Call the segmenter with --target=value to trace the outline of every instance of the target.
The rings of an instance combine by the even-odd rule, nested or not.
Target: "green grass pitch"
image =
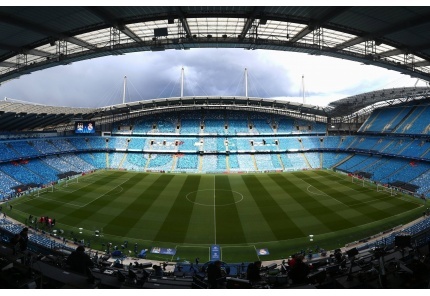
[[[209,248],[211,244],[219,244],[222,248],[222,260],[228,262],[281,259],[302,249],[321,247],[327,250],[342,247],[347,243],[364,238],[387,229],[420,217],[423,205],[419,199],[404,195],[391,196],[388,192],[377,192],[376,187],[355,184],[345,175],[326,170],[284,173],[212,175],[208,174],[164,174],[115,171],[101,171],[56,185],[53,192],[47,191],[39,194],[24,196],[11,202],[13,209],[9,215],[23,222],[30,214],[36,217],[47,216],[57,219],[56,229],[63,229],[67,239],[85,239],[86,243],[90,242],[92,248],[103,249],[101,245],[110,242],[120,247],[127,239],[128,247],[125,252],[131,252],[137,242],[139,250],[156,246],[164,248],[177,248],[175,257],[151,254],[147,257],[156,260],[192,260],[199,256],[202,262],[209,260]],[[258,257],[256,252],[257,248],[268,248],[270,255]],[[95,230],[100,230],[101,236],[95,236]],[[313,234],[313,242],[308,236]]]

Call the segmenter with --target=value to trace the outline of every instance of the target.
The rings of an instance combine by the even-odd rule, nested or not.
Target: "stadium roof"
[[[370,112],[373,108],[385,105],[402,103],[412,100],[425,99],[429,97],[430,89],[426,87],[410,87],[376,91],[353,96],[330,103],[328,107],[323,107],[281,100],[244,97],[184,97],[147,100],[132,102],[99,108],[81,108],[48,106],[7,99],[0,101],[0,131],[64,131],[73,129],[75,120],[93,120],[100,124],[109,124],[126,119],[172,111],[181,111],[205,109],[219,109],[261,112],[278,114],[311,120],[326,122],[328,118],[336,118],[336,122],[343,117],[352,118],[359,113]]]
[[[338,117],[352,115],[356,112],[364,110],[365,111],[366,107],[372,106],[381,102],[387,102],[391,104],[403,103],[412,99],[412,100],[428,98],[430,95],[430,88],[426,87],[406,87],[404,88],[397,88],[380,90],[356,95],[335,101],[330,103],[328,107],[324,108],[328,116],[333,117]]]
[[[22,7],[0,7],[0,83],[38,70],[102,56],[117,55],[139,51],[160,51],[170,49],[182,50],[211,47],[222,48],[242,48],[250,50],[260,49],[301,52],[316,55],[325,55],[379,66],[430,81],[430,7],[297,7],[276,6],[264,7],[231,6],[121,7]]]

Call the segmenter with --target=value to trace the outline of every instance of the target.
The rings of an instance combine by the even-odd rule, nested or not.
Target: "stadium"
[[[134,101],[96,108],[50,106],[10,99],[0,100],[0,175],[2,288],[175,288],[299,288],[427,288],[429,284],[429,247],[430,214],[427,204],[430,192],[430,88],[416,86],[376,90],[336,100],[324,107],[309,104],[249,96],[247,90],[243,96],[183,96]],[[429,7],[383,7],[346,7],[50,7],[1,7],[0,19],[6,28],[0,33],[0,83],[40,70],[99,57],[142,51],[182,50],[214,47],[287,51],[334,57],[384,67],[429,82],[429,42],[423,37],[430,28]],[[90,273],[62,275],[69,268],[65,260],[79,246],[84,246],[93,263]],[[28,248],[22,253],[13,248],[14,237],[29,227]],[[222,281],[211,283],[209,271],[218,260],[222,263]],[[304,278],[298,280],[290,258],[296,256],[308,271]],[[248,272],[255,261],[263,261],[258,282],[250,278]],[[11,275],[20,281],[11,281]]]

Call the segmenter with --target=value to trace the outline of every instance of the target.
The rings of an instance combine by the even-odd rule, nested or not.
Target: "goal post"
[[[47,186],[42,188],[38,188],[36,192],[32,195],[35,196],[39,197],[40,195],[41,194],[49,192],[54,192],[54,188],[53,184],[51,184]]]
[[[65,181],[65,187],[68,187],[68,184],[75,183],[80,183],[78,182],[79,176],[80,175],[77,175],[73,177],[67,177]]]
[[[365,187],[365,182],[364,178],[359,177],[357,176],[351,175],[351,179],[352,183],[354,183],[363,186],[361,187]]]
[[[396,191],[394,189],[396,188],[386,186],[382,184],[377,184],[377,192],[386,192],[390,194],[391,196],[395,196],[396,195]]]

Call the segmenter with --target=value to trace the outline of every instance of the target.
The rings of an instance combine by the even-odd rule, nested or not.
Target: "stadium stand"
[[[140,138],[132,137],[129,142],[128,145],[128,150],[131,151],[142,151],[144,147],[145,143],[145,138]]]
[[[147,167],[151,170],[164,171],[170,171],[172,168],[173,163],[173,159],[172,155],[166,154],[148,154],[150,155],[145,154],[144,158],[148,159],[149,163]]]
[[[35,149],[30,143],[24,140],[20,141],[11,141],[10,144],[9,148],[14,150],[19,156],[24,157],[34,157],[40,155],[40,152]]]
[[[188,155],[182,155],[179,157],[177,157],[176,168],[175,170],[178,171],[191,171],[196,172],[198,168],[198,157],[199,156],[190,154]]]
[[[146,157],[145,159],[142,153],[127,153],[124,161],[122,165],[122,168],[129,170],[143,171],[145,168],[147,161]]]
[[[9,160],[15,159],[19,157],[19,154],[16,153],[10,144],[6,143],[0,143],[0,151],[1,149],[2,153],[0,153],[0,161]]]

